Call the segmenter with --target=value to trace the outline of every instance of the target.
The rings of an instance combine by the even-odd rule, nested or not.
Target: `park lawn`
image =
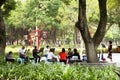
[[[12,51],[14,53],[18,53],[19,49],[23,46],[17,45],[8,45],[10,46],[6,46],[5,53],[9,53],[7,52]],[[31,47],[26,47],[29,49]]]
[[[112,71],[116,68],[114,67],[107,66],[105,67],[95,67],[85,66],[75,65],[77,64],[69,65],[65,65],[60,63],[56,63],[52,64],[54,63],[48,64],[43,63],[37,64],[30,64],[32,63],[26,64],[28,65],[13,63],[15,64],[5,63],[0,63],[1,64],[0,73],[0,80],[115,80],[119,79],[118,76]]]

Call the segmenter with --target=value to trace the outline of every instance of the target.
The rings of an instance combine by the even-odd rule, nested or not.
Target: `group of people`
[[[49,48],[49,46],[46,46],[46,48],[44,48],[43,53],[43,57],[45,57],[48,62],[61,62],[65,63],[65,64],[69,62],[72,57],[72,56],[76,56],[78,59],[79,60],[80,60],[80,56],[78,52],[77,53],[77,48],[76,50],[75,48],[73,53],[70,47],[68,50],[68,54],[65,49],[66,48],[62,48],[62,51],[58,53],[60,54],[56,55],[55,54],[55,48]],[[26,53],[30,50],[26,50],[24,45],[23,47],[22,45],[22,47],[19,51],[19,57],[22,59],[24,59],[24,62],[25,64],[28,63],[30,58],[28,57]],[[38,62],[39,63],[41,59],[42,56],[39,55],[40,51],[40,50],[37,49],[37,47],[36,45],[32,51],[32,55],[36,64]],[[15,60],[16,59],[12,58],[12,51],[10,51],[5,57],[5,59],[6,61],[15,62]]]
[[[76,48],[72,51],[71,48],[68,48],[68,51],[66,52],[65,48],[62,48],[62,51],[58,53],[60,54],[56,55],[55,54],[55,48],[49,48],[49,46],[45,46],[47,47],[43,50],[44,56],[48,62],[61,62],[65,63],[65,64],[70,62],[73,61],[81,61],[79,53]],[[23,47],[19,50],[19,57],[25,60],[24,61],[25,64],[29,62],[29,58],[26,53],[30,50],[25,50],[25,46],[21,46]],[[32,51],[32,53],[35,63],[39,62],[37,63],[39,63],[41,59],[41,58],[40,54],[39,56],[40,50],[37,49],[37,47],[36,45]],[[112,62],[112,43],[113,42],[109,41],[108,52],[108,57]],[[15,60],[16,59],[12,58],[12,51],[10,51],[7,55],[6,53],[5,60],[6,61],[15,62]]]
[[[73,53],[70,47],[68,50],[68,54],[65,49],[66,48],[62,48],[62,51],[57,54],[59,55],[55,55],[55,48],[49,48],[49,46],[45,46],[47,47],[43,50],[44,56],[47,60],[49,62],[62,62],[66,64],[66,63],[70,62],[71,58],[74,56],[75,56],[77,57],[77,61],[80,61],[80,56],[78,52],[77,53],[77,48],[76,50],[75,48]],[[36,56],[36,60],[38,60],[40,57],[41,56],[37,57]],[[39,51],[38,52],[39,54]],[[72,58],[72,60],[73,60],[73,59]],[[37,59],[37,58],[38,58],[38,59]]]

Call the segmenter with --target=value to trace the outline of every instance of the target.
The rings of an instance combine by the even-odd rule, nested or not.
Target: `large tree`
[[[107,16],[106,1],[108,0],[98,0],[99,8],[100,18],[98,26],[96,31],[93,37],[91,37],[87,22],[86,11],[86,0],[79,0],[79,7],[78,22],[77,21],[76,26],[80,31],[82,36],[85,43],[86,52],[87,54],[87,58],[88,62],[95,63],[93,62],[98,62],[97,49],[100,43],[104,37],[107,30],[106,31]]]
[[[0,3],[0,54],[3,54],[5,50],[6,39],[5,36],[5,26],[4,21],[2,16],[2,12],[1,8],[5,1],[6,0],[1,0]]]
[[[6,37],[5,26],[3,16],[4,14],[4,18],[8,16],[10,11],[11,10],[15,8],[15,4],[14,0],[0,0],[0,56],[2,54],[3,55],[5,51],[6,43]]]

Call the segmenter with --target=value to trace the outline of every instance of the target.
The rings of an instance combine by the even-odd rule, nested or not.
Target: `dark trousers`
[[[37,59],[39,63],[40,61],[40,56],[38,55],[33,55],[33,56],[35,59],[35,63],[37,63]]]
[[[60,62],[64,62],[64,64],[66,64],[66,60],[60,60]]]
[[[24,59],[28,56],[23,55],[20,55],[20,58]]]
[[[15,61],[14,59],[6,59],[6,61],[12,62],[16,62]]]
[[[57,62],[57,59],[55,58],[51,58],[53,59],[49,59],[46,61],[51,62]]]
[[[20,58],[24,59],[24,63],[27,64],[29,62],[29,58],[28,57],[24,55],[20,55]]]

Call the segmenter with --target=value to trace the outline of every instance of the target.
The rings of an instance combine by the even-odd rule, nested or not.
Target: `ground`
[[[120,53],[113,53],[112,57],[113,55],[113,62],[116,62],[118,68],[119,66],[120,68]],[[107,57],[108,54],[107,53],[102,55],[104,55],[104,58],[106,58],[106,60],[110,62],[110,61]]]

